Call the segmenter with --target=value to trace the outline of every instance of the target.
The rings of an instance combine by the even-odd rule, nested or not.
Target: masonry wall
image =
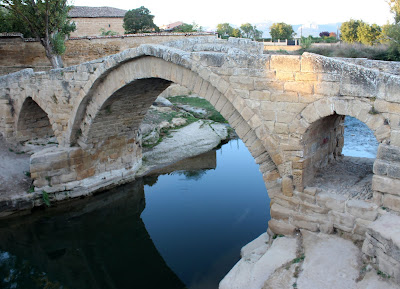
[[[102,27],[106,32],[110,30],[116,32],[120,35],[126,34],[123,26],[123,18],[109,17],[110,18],[103,17],[105,18],[73,18],[71,22],[74,22],[76,26],[76,31],[72,32],[70,37],[94,36],[101,35],[101,31]]]
[[[182,33],[160,33],[156,35],[152,34],[141,34],[128,36],[112,37],[72,38],[66,42],[66,51],[63,56],[64,66],[66,67],[97,59],[110,55],[115,54],[130,48],[135,48],[143,44],[158,44],[191,37],[208,37],[217,38],[213,34],[207,33],[196,33],[189,35]],[[42,71],[49,70],[51,67],[49,62],[45,55],[44,48],[39,42],[31,41],[26,41],[19,37],[0,37],[0,75],[3,75],[21,70],[27,68],[32,68],[36,71]]]

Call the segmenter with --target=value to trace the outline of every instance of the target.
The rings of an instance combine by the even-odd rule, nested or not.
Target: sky
[[[388,5],[385,0],[272,0],[252,0],[238,1],[204,0],[198,1],[176,0],[147,0],[142,2],[138,1],[126,0],[111,1],[107,0],[71,0],[71,4],[77,6],[109,6],[129,10],[144,6],[150,10],[151,14],[155,16],[154,20],[155,24],[159,26],[178,21],[182,21],[186,23],[191,23],[195,22],[204,27],[215,28],[217,24],[226,22],[239,26],[243,23],[249,22],[253,24],[264,22],[283,22],[294,25],[298,24],[311,23],[325,24],[348,21],[350,19],[360,19],[371,24],[374,23],[382,25],[393,18]]]

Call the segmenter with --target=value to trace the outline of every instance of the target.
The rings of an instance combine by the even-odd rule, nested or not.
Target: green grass
[[[215,110],[211,103],[210,103],[206,100],[202,98],[197,97],[179,96],[169,97],[168,100],[175,105],[178,104],[188,105],[197,108],[201,108],[207,111],[207,114],[205,115],[193,113],[193,114],[196,118],[203,119],[208,119],[216,122],[223,123],[227,123],[227,122],[219,112]]]

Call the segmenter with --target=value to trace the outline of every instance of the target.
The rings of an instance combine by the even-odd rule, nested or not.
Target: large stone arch
[[[96,137],[96,132],[101,126],[97,119],[106,117],[116,100],[121,99],[126,92],[135,98],[144,100],[135,107],[139,117],[135,127],[128,125],[131,131],[130,135],[126,134],[124,140],[118,139],[117,143],[134,143],[138,141],[136,132],[133,133],[138,127],[145,113],[160,92],[173,82],[186,87],[207,100],[215,107],[236,131],[239,136],[244,142],[260,167],[262,173],[268,189],[270,193],[280,191],[280,186],[276,181],[279,177],[276,167],[277,162],[280,158],[259,116],[246,106],[243,100],[235,94],[234,90],[229,88],[229,83],[206,69],[192,64],[181,65],[180,61],[169,61],[153,56],[141,56],[123,62],[98,77],[99,81],[94,81],[88,92],[81,100],[75,111],[75,116],[70,122],[69,133],[67,137],[72,145],[77,145],[85,150],[95,149],[96,144],[104,144],[105,137],[116,137],[117,131],[104,129]],[[147,95],[146,99],[140,98],[143,94]],[[196,67],[200,72],[195,71],[192,67]],[[129,105],[134,108],[134,102]],[[93,156],[98,154],[94,151]]]
[[[341,151],[343,147],[343,126],[344,116],[350,116],[355,118],[367,125],[374,134],[379,143],[386,143],[390,138],[390,127],[387,119],[376,111],[371,101],[354,98],[339,98],[333,97],[319,100],[308,105],[300,114],[303,120],[307,123],[304,127],[304,131],[302,135],[302,139],[304,147],[304,160],[305,164],[303,175],[303,180],[305,187],[312,179],[316,170],[326,165],[329,161],[341,155]]]

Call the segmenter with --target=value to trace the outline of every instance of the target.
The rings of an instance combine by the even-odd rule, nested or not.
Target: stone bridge
[[[384,244],[389,238],[378,239],[379,232],[370,229],[371,222],[390,211],[394,216],[400,212],[400,76],[334,59],[306,53],[301,56],[263,54],[263,44],[241,39],[218,40],[204,37],[200,39],[187,39],[160,45],[146,45],[98,60],[48,72],[35,73],[29,69],[0,78],[0,131],[9,142],[19,142],[54,135],[60,144],[31,155],[30,168],[35,190],[39,194],[44,190],[54,199],[59,200],[89,194],[97,190],[133,180],[141,164],[141,133],[139,127],[146,112],[158,95],[172,83],[180,84],[209,101],[237,132],[259,165],[271,200],[271,220],[268,228],[274,233],[291,234],[300,229],[330,233],[337,231],[355,240],[364,240],[364,253],[377,259],[377,263],[383,271],[400,279],[400,254],[383,251],[376,240]],[[367,200],[359,200],[313,186],[318,171],[329,170],[330,165],[340,159],[343,145],[344,115],[357,118],[371,129],[380,144],[373,168],[372,189],[373,197]]]

